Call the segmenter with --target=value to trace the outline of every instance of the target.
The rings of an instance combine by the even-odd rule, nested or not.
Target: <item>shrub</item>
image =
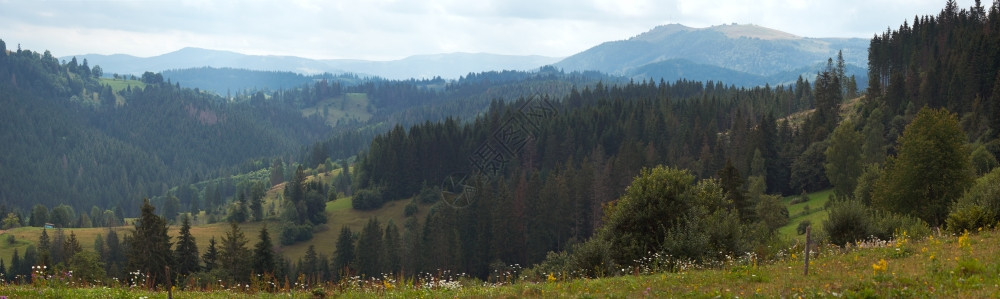
[[[981,227],[989,227],[995,224],[1000,218],[1000,168],[996,168],[984,176],[976,180],[975,184],[968,190],[963,195],[956,203],[952,205],[951,210],[945,222],[947,230],[953,233],[960,233],[965,230],[973,231]]]
[[[805,234],[807,228],[811,225],[811,221],[809,220],[802,220],[798,225],[796,229],[797,235],[801,235]]]
[[[832,205],[829,211],[828,218],[824,223],[824,229],[827,233],[830,239],[831,243],[842,246],[848,243],[860,240],[867,239],[871,230],[870,210],[859,201],[847,200]]]
[[[358,190],[354,195],[352,199],[352,208],[359,210],[373,210],[381,207],[384,202],[381,190],[376,188],[377,189],[366,189]]]
[[[290,222],[286,222],[281,232],[280,237],[280,241],[282,245],[289,245],[294,244],[298,242],[306,241],[312,239],[313,235],[313,226],[308,223],[300,225],[296,225]]]
[[[988,151],[984,145],[979,145],[970,155],[971,164],[975,168],[977,175],[983,175],[991,171],[1000,164],[996,158],[992,153]]]
[[[417,197],[419,203],[424,204],[431,204],[441,199],[441,194],[442,192],[440,188],[436,186],[430,187],[425,186],[421,190]]]
[[[844,200],[837,202],[831,206],[828,220],[824,222],[824,229],[830,239],[831,243],[841,246],[851,242],[873,238],[887,241],[893,239],[895,235],[905,232],[911,237],[920,238],[929,235],[931,232],[928,224],[923,220],[913,216],[899,214],[883,211],[876,211],[855,200]]]
[[[404,209],[404,214],[407,218],[408,217],[415,215],[418,211],[418,206],[416,202],[410,202]]]

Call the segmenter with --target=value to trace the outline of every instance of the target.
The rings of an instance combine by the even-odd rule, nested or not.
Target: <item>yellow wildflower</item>
[[[880,259],[879,262],[872,265],[874,274],[879,274],[879,272],[885,272],[887,269],[887,261],[884,259]]]

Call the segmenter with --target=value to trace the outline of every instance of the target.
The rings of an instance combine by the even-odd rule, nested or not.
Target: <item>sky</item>
[[[918,15],[937,14],[945,5],[946,0],[841,0],[837,1],[783,0],[498,0],[341,0],[309,1],[305,0],[245,1],[184,0],[176,1],[150,0],[135,1],[115,0],[88,1],[80,0],[0,0],[0,36],[10,49],[22,48],[40,52],[48,49],[56,56],[91,54],[126,54],[143,57],[156,56],[186,47],[226,50],[252,55],[284,55],[320,59],[396,60],[414,55],[462,52],[563,57],[572,55],[607,41],[627,39],[660,25],[678,23],[697,28],[734,23],[759,25],[806,37],[853,37],[870,38],[890,27],[894,29]],[[974,0],[957,1],[960,8],[970,8]]]

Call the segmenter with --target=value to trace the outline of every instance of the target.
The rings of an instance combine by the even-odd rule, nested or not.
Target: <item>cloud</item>
[[[235,51],[250,54],[290,55],[319,58],[399,59],[410,55],[449,52],[482,52],[523,55],[568,56],[603,42],[631,37],[663,24],[678,23],[698,27],[732,23],[753,23],[802,36],[817,37],[869,37],[890,27],[895,28],[915,15],[936,14],[945,5],[943,0],[856,0],[834,1],[784,0],[739,1],[647,0],[492,0],[470,1],[454,0],[292,1],[205,1],[193,0],[171,1],[156,0],[140,1],[0,1],[0,36],[10,45],[20,43],[33,50],[51,49],[56,55],[125,53],[141,56],[154,56],[189,46]],[[972,0],[958,2],[960,7],[971,7]]]

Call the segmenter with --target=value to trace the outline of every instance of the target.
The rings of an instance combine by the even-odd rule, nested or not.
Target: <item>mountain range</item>
[[[234,52],[194,48],[187,48],[157,56],[145,58],[120,54],[110,55],[77,55],[77,59],[88,59],[91,65],[100,65],[107,74],[140,74],[146,71],[160,72],[171,70],[218,68],[235,68],[252,70],[290,72],[299,74],[350,73],[366,76],[376,76],[388,79],[433,78],[456,79],[469,73],[499,70],[534,70],[541,66],[552,65],[565,71],[597,71],[638,80],[648,79],[673,81],[679,79],[702,81],[713,80],[741,86],[775,85],[793,82],[800,76],[809,79],[825,66],[827,59],[834,58],[842,51],[848,75],[856,75],[862,89],[867,82],[866,77],[868,38],[810,38],[756,25],[736,24],[694,28],[678,24],[670,24],[656,27],[646,32],[624,40],[606,42],[565,58],[487,54],[483,53],[455,53],[413,56],[394,61],[378,61],[343,59],[319,60],[289,56],[246,55]],[[235,91],[255,86],[225,86]],[[197,70],[187,72],[186,78],[199,75]]]
[[[76,55],[77,59],[87,59],[91,65],[100,65],[106,73],[132,74],[139,75],[146,71],[158,72],[202,67],[247,69],[252,70],[290,72],[309,75],[324,73],[349,73],[401,80],[413,78],[431,78],[438,77],[454,79],[472,72],[480,72],[496,70],[530,70],[559,61],[559,57],[503,55],[482,53],[454,53],[411,56],[403,59],[390,61],[378,61],[347,59],[336,59],[320,60],[291,56],[247,55],[234,52],[188,47],[173,52],[146,58],[122,54],[106,55],[94,54]],[[73,56],[60,58],[67,60]]]

